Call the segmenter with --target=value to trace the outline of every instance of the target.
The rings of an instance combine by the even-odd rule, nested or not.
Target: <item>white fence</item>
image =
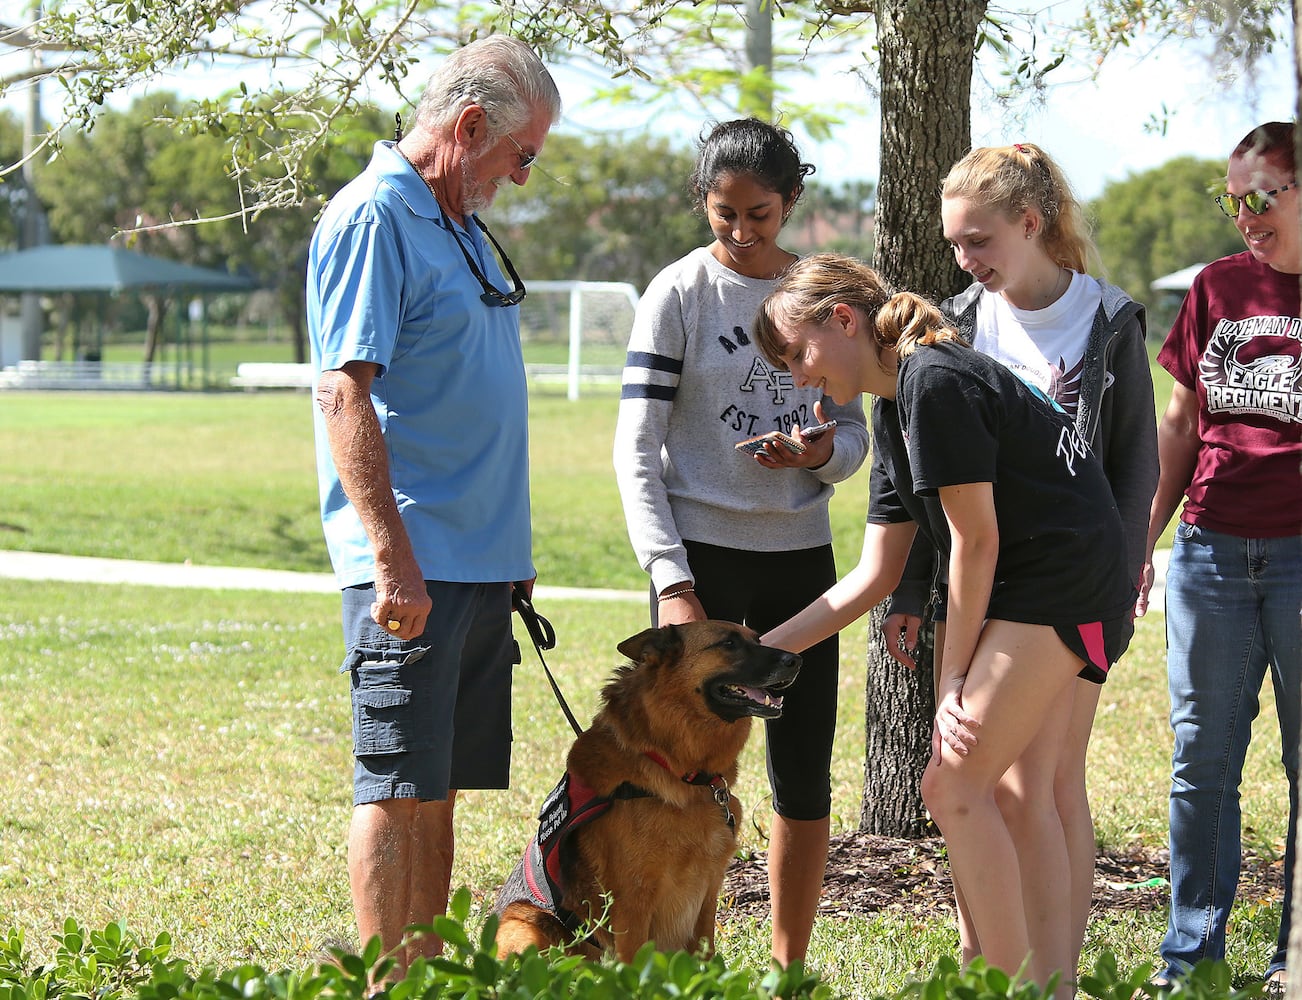
[[[124,362],[21,360],[15,364],[0,370],[0,388],[27,389],[100,390],[144,390],[154,388],[169,388],[176,383],[179,373],[176,363],[157,361],[147,365],[142,362]]]
[[[528,283],[528,295],[520,305],[520,324],[528,377],[535,382],[565,384],[568,399],[577,401],[583,384],[619,384],[638,297],[635,287],[628,282],[541,280]],[[39,389],[118,390],[190,387],[197,370],[190,363],[172,361],[134,362],[46,361],[24,360],[0,370],[0,388]],[[312,384],[309,364],[243,362],[228,384],[248,390],[263,388],[306,388]]]

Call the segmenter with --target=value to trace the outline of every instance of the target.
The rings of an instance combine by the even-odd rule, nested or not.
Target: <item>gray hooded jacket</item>
[[[1157,426],[1152,379],[1146,345],[1146,315],[1144,307],[1115,286],[1099,280],[1102,296],[1084,352],[1084,368],[1076,420],[1078,430],[1102,462],[1122,520],[1125,535],[1127,572],[1137,582],[1145,557],[1150,506],[1158,480]],[[920,538],[915,541],[903,579],[892,596],[888,614],[920,614],[943,590],[943,576],[929,545]],[[984,288],[976,282],[965,291],[942,302],[941,309],[969,343],[974,337],[978,300]]]

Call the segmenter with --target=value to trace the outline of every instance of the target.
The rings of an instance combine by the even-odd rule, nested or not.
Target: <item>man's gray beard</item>
[[[487,192],[487,183],[482,183],[472,191],[467,188],[463,196],[462,213],[464,217],[482,211],[491,205],[493,198],[493,193]],[[468,183],[473,174],[472,168],[479,158],[467,152],[461,160],[463,183]]]

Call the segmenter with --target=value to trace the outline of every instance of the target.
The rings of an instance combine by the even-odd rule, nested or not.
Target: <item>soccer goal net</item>
[[[581,384],[620,382],[638,294],[633,285],[623,282],[580,281],[532,281],[527,284],[528,294],[520,305],[520,329],[528,377],[537,382],[565,384],[569,400],[579,399]]]

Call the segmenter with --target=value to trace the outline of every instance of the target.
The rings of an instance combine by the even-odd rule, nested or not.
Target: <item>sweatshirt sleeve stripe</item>
[[[629,351],[626,358],[626,368],[642,368],[654,371],[660,371],[678,375],[682,374],[683,360],[649,352]]]
[[[676,397],[678,379],[682,372],[683,364],[681,359],[655,353],[630,350],[627,355],[621,392],[621,399],[641,399],[671,401]]]
[[[667,386],[644,384],[633,384],[625,383],[621,390],[621,399],[636,399],[638,398],[671,401],[676,397],[677,386]]]

